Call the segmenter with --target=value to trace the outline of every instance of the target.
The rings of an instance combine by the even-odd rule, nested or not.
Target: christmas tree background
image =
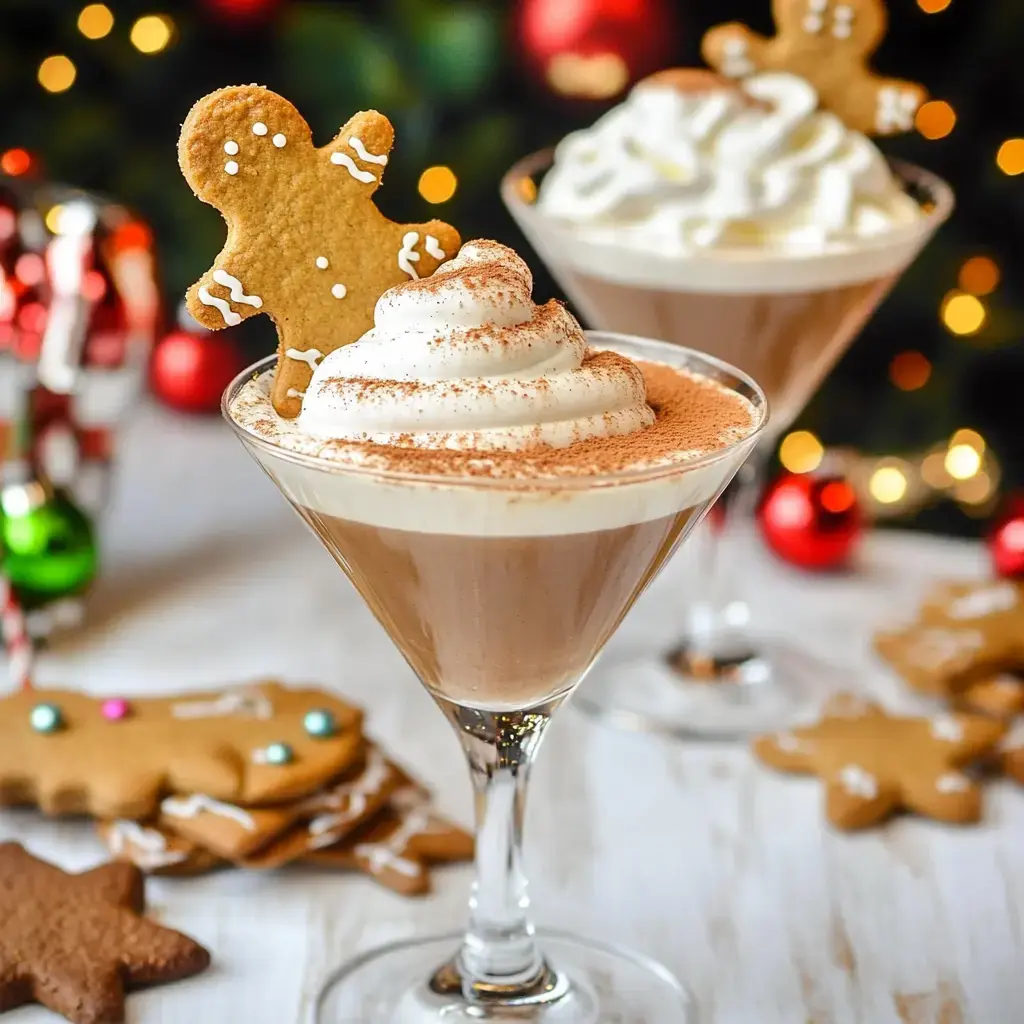
[[[499,178],[515,159],[593,121],[638,76],[670,63],[698,64],[700,36],[715,23],[736,18],[765,33],[772,30],[767,0],[524,0],[380,0],[356,3],[293,0],[114,0],[88,5],[66,0],[0,0],[0,165],[7,173],[39,174],[108,193],[141,211],[156,231],[170,319],[185,288],[207,267],[224,234],[218,214],[195,201],[178,171],[174,148],[180,123],[196,98],[227,83],[261,82],[293,99],[323,141],[356,109],[378,107],[395,122],[398,144],[378,201],[388,215],[413,221],[441,215],[468,237],[492,236],[529,251],[498,199]],[[953,183],[958,210],[838,367],[783,446],[783,463],[808,470],[821,459],[820,441],[862,478],[874,512],[916,527],[968,534],[979,532],[1001,499],[1024,484],[1024,431],[1020,430],[1019,393],[1024,383],[1024,271],[1019,256],[1024,216],[1024,128],[1020,121],[1024,90],[1017,63],[1024,32],[1024,5],[1014,0],[890,0],[891,30],[875,62],[881,70],[926,83],[935,101],[918,115],[918,131],[883,143],[888,154],[922,164]],[[271,349],[270,324],[259,317],[246,326],[245,343],[255,356]],[[534,261],[540,298],[558,291]]]

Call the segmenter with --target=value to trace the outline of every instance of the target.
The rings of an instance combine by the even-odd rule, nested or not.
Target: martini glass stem
[[[710,674],[720,665],[745,659],[753,653],[749,633],[750,609],[738,583],[743,573],[738,572],[738,564],[751,556],[752,539],[750,535],[771,452],[768,445],[760,445],[749,457],[706,518],[699,548],[701,563],[698,577],[705,592],[689,608],[686,650],[692,667],[700,673],[702,665]]]
[[[457,959],[434,978],[435,987],[449,985],[456,976],[464,997],[471,1001],[509,1003],[542,1001],[559,987],[538,949],[530,916],[527,882],[522,865],[523,826],[529,775],[547,725],[562,696],[525,711],[491,712],[458,706],[434,695],[457,733],[469,764],[474,791],[476,824],[476,877],[469,900],[469,921]]]

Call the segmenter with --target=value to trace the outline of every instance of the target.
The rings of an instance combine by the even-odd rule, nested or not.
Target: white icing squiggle
[[[810,83],[787,73],[762,73],[738,83],[723,79],[720,86],[690,89],[675,85],[670,77],[641,82],[625,101],[586,130],[568,135],[556,149],[554,166],[541,183],[538,205],[543,214],[575,224],[582,238],[670,256],[714,248],[767,250],[802,253],[842,249],[921,219],[921,207],[902,191],[879,150],[864,136],[848,129],[835,115],[818,110],[818,96]]]
[[[437,238],[428,234],[425,239],[425,249],[428,254],[438,260],[444,260],[446,257],[446,253],[441,247]]]
[[[189,855],[184,851],[169,851],[167,838],[157,830],[145,827],[133,821],[125,820],[118,820],[111,823],[108,828],[107,839],[109,850],[115,857],[129,853],[133,862],[144,870],[154,870],[183,862]]]
[[[241,316],[232,310],[227,301],[211,294],[206,287],[200,287],[197,293],[199,300],[205,305],[213,307],[219,310],[228,326],[237,326],[241,321]]]
[[[273,706],[270,700],[257,691],[246,689],[228,692],[213,700],[176,702],[171,708],[172,718],[211,718],[244,715],[261,719],[273,718]]]
[[[355,856],[365,858],[372,873],[378,873],[384,870],[392,870],[410,877],[418,875],[422,870],[422,864],[408,856],[408,848],[415,838],[438,830],[431,818],[427,800],[416,792],[415,799],[406,800],[401,812],[403,816],[400,825],[387,840],[381,842],[357,844],[354,849]],[[397,807],[402,803],[393,801]]]
[[[388,156],[385,154],[373,154],[366,149],[363,143],[358,137],[350,136],[348,140],[349,144],[356,152],[360,159],[366,162],[377,164],[382,166],[388,164]]]
[[[171,797],[164,799],[161,805],[161,811],[170,817],[181,818],[194,818],[204,812],[235,821],[247,831],[254,831],[256,827],[254,820],[246,811],[239,807],[217,801],[203,794],[194,794],[187,797]]]
[[[374,328],[354,343],[335,350],[321,361],[308,388],[297,427],[306,435],[417,447],[486,450],[519,450],[542,445],[564,447],[589,437],[627,434],[654,423],[641,373],[635,365],[617,355],[587,359],[587,340],[575,319],[557,302],[538,307],[532,301],[532,275],[517,254],[495,242],[470,242],[433,277],[390,288],[376,303]]]
[[[230,297],[233,302],[247,304],[260,309],[263,304],[262,298],[255,295],[247,295],[239,279],[220,269],[215,269],[212,276],[215,282],[230,289]]]
[[[311,370],[315,370],[317,365],[317,361],[323,357],[323,353],[314,348],[305,350],[300,350],[293,348],[288,348],[285,354],[289,358],[307,363]]]
[[[419,280],[419,274],[411,263],[420,261],[421,255],[414,250],[419,240],[419,233],[411,231],[404,234],[402,245],[397,257],[399,268],[414,280]]]
[[[305,392],[295,388],[288,388],[286,392],[286,396],[292,398],[304,398]]]
[[[336,165],[340,165],[345,167],[353,178],[363,183],[371,183],[377,180],[374,174],[360,169],[349,155],[341,152],[336,151],[331,154],[331,162]]]
[[[373,749],[369,755],[363,773],[350,784],[339,788],[325,799],[319,801],[321,805],[342,808],[333,812],[319,815],[311,820],[307,828],[310,848],[314,849],[333,844],[338,838],[338,830],[360,819],[366,812],[371,798],[378,795],[392,776],[391,768],[377,750]]]

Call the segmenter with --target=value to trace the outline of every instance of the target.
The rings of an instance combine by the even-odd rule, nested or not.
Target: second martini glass
[[[319,996],[316,1019],[324,1024],[456,1024],[461,1021],[510,1020],[557,1024],[605,1024],[613,1020],[676,1024],[689,1019],[685,992],[665,968],[635,953],[557,932],[533,930],[521,860],[522,832],[529,773],[551,716],[571,693],[644,588],[706,512],[749,453],[768,417],[765,396],[749,378],[716,360],[676,346],[599,333],[587,335],[589,345],[708,377],[749,402],[754,414],[749,435],[723,448],[668,465],[521,481],[481,476],[440,476],[380,469],[298,454],[242,427],[231,414],[237,395],[254,377],[273,369],[273,357],[242,373],[224,395],[224,412],[248,450],[340,565],[451,723],[467,757],[476,798],[476,875],[465,934],[421,937],[368,952],[336,971]]]
[[[552,164],[550,150],[523,159],[504,176],[501,195],[522,230],[590,327],[654,335],[674,344],[695,346],[740,367],[762,383],[772,407],[771,423],[758,448],[716,508],[714,529],[703,530],[701,596],[690,606],[686,636],[673,649],[625,662],[602,659],[576,701],[579,707],[622,726],[722,739],[781,728],[820,705],[830,670],[798,647],[754,632],[746,599],[736,588],[738,542],[749,534],[766,463],[778,441],[900,277],[953,209],[952,191],[942,180],[917,167],[899,163],[892,169],[923,214],[914,222],[840,251],[804,255],[733,248],[670,256],[604,241],[582,240],[572,226],[545,215],[535,206],[539,182]]]

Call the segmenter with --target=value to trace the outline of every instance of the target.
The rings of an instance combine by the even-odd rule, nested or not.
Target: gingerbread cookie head
[[[708,63],[729,77],[739,78],[760,72],[787,72],[804,78],[814,86],[822,106],[838,115],[852,129],[871,135],[887,135],[911,130],[917,110],[928,94],[919,84],[880,76],[870,68],[870,58],[884,37],[889,22],[884,0],[774,0],[772,8],[778,34],[768,39],[735,22],[711,29],[703,39],[702,54]]]
[[[179,160],[184,176],[199,198],[222,212],[228,227],[227,240],[211,269],[187,293],[188,312],[210,330],[232,326],[259,312],[272,316],[279,334],[279,360],[272,395],[276,411],[289,418],[298,415],[304,390],[320,357],[356,339],[373,325],[373,308],[381,293],[398,283],[427,276],[460,249],[460,235],[446,223],[400,224],[387,220],[372,201],[386,166],[395,135],[388,119],[373,110],[354,115],[327,146],[315,148],[308,124],[288,101],[261,86],[224,88],[200,100],[186,118],[179,142]]]

